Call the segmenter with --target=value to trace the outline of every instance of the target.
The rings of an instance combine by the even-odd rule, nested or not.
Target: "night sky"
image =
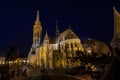
[[[43,29],[43,34],[46,30],[47,29],[49,36],[54,36],[55,30],[55,26],[56,20],[58,21],[58,25],[60,30],[60,32],[62,32],[67,29],[69,25],[70,25],[73,30],[81,39],[82,40],[86,38],[93,38],[102,41],[109,44],[112,39],[113,35],[113,8],[111,7],[115,6],[118,11],[120,12],[120,1],[118,0],[3,0],[1,1],[0,2],[0,54],[4,54],[10,49],[12,45],[17,45],[15,46],[19,49],[20,53],[28,53],[32,44],[32,39],[33,35],[32,34],[34,22],[36,18],[36,11],[39,10],[40,12],[40,18]]]

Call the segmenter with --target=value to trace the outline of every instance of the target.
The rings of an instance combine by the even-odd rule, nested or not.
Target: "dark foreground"
[[[25,80],[82,80],[82,78],[72,76],[66,75],[49,75],[47,76],[42,76],[44,77],[39,76],[35,77],[30,77]]]

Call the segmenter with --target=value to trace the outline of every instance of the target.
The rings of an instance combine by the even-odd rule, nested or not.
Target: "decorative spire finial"
[[[115,9],[115,7],[112,8]]]

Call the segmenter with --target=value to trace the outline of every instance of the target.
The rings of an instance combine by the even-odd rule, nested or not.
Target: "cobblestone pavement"
[[[48,75],[45,77],[45,80],[87,80],[89,79],[85,79],[77,76],[73,76],[65,74],[64,70],[60,70],[52,71],[53,70],[49,71]],[[41,77],[40,68],[35,68],[31,66],[28,66],[27,69],[27,76],[26,80],[42,80]]]

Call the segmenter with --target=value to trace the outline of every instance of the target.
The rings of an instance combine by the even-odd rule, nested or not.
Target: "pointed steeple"
[[[36,21],[35,19],[35,24],[37,24],[41,25],[40,18],[39,10],[37,10]]]
[[[56,19],[56,21],[56,36],[60,36],[59,35],[58,23]]]
[[[120,13],[114,8],[116,7],[113,7],[114,13],[114,17],[115,15],[120,17]]]
[[[114,8],[116,7],[113,7],[114,13],[114,36],[120,36],[120,27],[119,23],[120,19],[120,13]]]
[[[48,33],[46,29],[46,33],[44,39],[45,40],[49,40]]]
[[[39,10],[37,10],[36,21],[37,22],[41,21],[39,19]]]
[[[114,15],[114,34],[113,38],[111,42],[111,45],[114,46],[117,44],[117,45],[120,44],[120,13],[114,8],[116,7],[113,7]]]

